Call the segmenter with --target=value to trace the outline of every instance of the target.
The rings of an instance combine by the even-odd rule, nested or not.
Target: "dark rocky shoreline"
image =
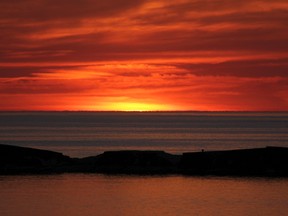
[[[97,156],[82,158],[71,158],[60,153],[51,151],[0,144],[0,175],[52,174],[61,173],[95,173],[118,174],[155,175],[175,174],[186,175],[197,175],[202,176],[206,175],[223,176],[254,176],[277,177],[288,177],[288,148],[280,147],[272,147],[238,150],[199,152],[191,152],[180,155],[175,155],[160,151],[113,151],[105,152]]]

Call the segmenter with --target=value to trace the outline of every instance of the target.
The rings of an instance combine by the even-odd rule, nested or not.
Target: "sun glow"
[[[157,111],[170,110],[169,107],[170,106],[158,104],[145,103],[133,102],[121,102],[119,103],[114,103],[110,105],[109,106],[108,110],[119,111],[133,111],[138,112],[153,111]]]

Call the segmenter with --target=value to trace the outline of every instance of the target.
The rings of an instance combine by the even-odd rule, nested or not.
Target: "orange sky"
[[[247,1],[231,0],[179,0],[175,1],[159,0],[107,0],[103,1],[93,0],[64,0],[60,1],[52,0],[0,0],[0,110],[115,110],[136,111],[159,110],[197,110],[212,111],[217,110],[288,111],[288,0],[251,0]]]

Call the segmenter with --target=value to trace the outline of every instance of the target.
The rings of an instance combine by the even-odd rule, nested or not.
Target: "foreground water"
[[[287,215],[288,209],[287,201],[288,199],[288,180],[284,179],[246,178],[227,178],[205,177],[207,178],[174,176],[166,177],[116,176],[73,174],[65,174],[63,175],[37,176],[4,176],[0,177],[0,188],[1,194],[0,211],[0,215],[5,216],[39,215],[44,216],[61,216],[65,215],[74,216],[88,216],[92,215],[109,216],[115,215],[119,216],[164,215],[168,216],[183,215],[196,215],[253,216],[257,215],[266,216],[276,216]]]
[[[141,113],[137,112],[9,112],[0,112],[0,143],[58,151],[70,156],[77,157],[96,155],[108,150],[121,150],[126,149],[147,150],[162,150],[173,153],[180,153],[189,151],[234,149],[249,148],[271,146],[281,146],[288,147],[288,113],[274,113],[270,112],[264,113],[242,112],[145,112]]]

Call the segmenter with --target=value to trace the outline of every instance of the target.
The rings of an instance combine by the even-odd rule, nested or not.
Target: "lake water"
[[[254,216],[259,215],[276,216],[287,215],[288,209],[288,179],[240,178],[196,177],[174,176],[116,176],[80,174],[65,174],[61,175],[0,176],[0,216],[9,216],[37,215],[46,216],[95,216],[114,216],[194,215]],[[156,149],[174,153],[180,153],[189,151],[235,149],[271,146],[281,146],[288,147],[288,113],[203,113],[199,112],[129,113],[67,112],[0,112],[0,143],[16,145],[58,151],[70,156],[77,157],[96,155],[108,150],[119,150],[128,149],[149,150]]]
[[[66,215],[73,216],[148,216],[155,215],[176,216],[195,215],[199,216],[203,215],[207,216],[212,215],[223,216],[282,216],[287,215],[288,209],[288,179],[242,178],[191,177],[175,176],[169,176],[165,177],[157,176],[144,177],[138,176],[114,176],[79,174],[62,174],[64,175],[34,176],[0,176],[0,216],[21,216],[25,215],[34,216],[62,216]]]
[[[288,147],[288,113],[276,113],[268,112],[266,113],[240,112],[132,112],[0,112],[0,143],[58,151],[73,157],[80,157],[96,155],[108,150],[122,150],[126,149],[147,150],[163,150],[172,153],[180,154],[189,151],[234,149],[249,148],[271,146],[281,146]]]

